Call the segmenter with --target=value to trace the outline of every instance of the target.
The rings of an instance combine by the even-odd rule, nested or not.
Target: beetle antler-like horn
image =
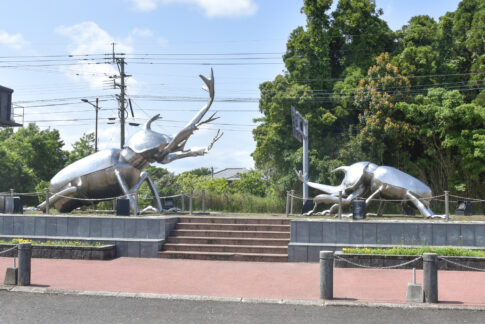
[[[213,102],[215,93],[214,86],[214,81],[213,70],[211,67],[211,75],[209,79],[202,75],[200,75],[200,78],[204,81],[205,85],[203,89],[209,92],[210,97],[208,102],[193,118],[187,125],[188,126],[194,126],[198,124],[209,109]]]
[[[160,114],[158,114],[156,115],[151,118],[144,124],[143,129],[146,130],[150,130],[151,128],[151,123],[156,120],[160,118]]]
[[[179,149],[180,147],[184,148],[181,145],[182,141],[186,141],[201,124],[207,123],[216,119],[213,115],[207,120],[200,122],[209,109],[214,99],[214,80],[213,71],[211,67],[211,75],[209,79],[201,75],[200,76],[203,81],[204,81],[205,85],[204,89],[209,92],[210,97],[208,103],[187,123],[184,128],[180,131],[174,136],[172,141],[166,146],[165,150],[169,152],[175,149],[175,148]]]
[[[350,166],[341,166],[339,167],[338,167],[331,171],[333,173],[337,172],[338,171],[343,171],[345,173],[348,171],[349,167]]]

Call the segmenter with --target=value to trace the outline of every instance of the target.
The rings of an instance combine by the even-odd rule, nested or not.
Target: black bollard
[[[333,279],[334,257],[334,251],[320,251],[320,299],[333,299]]]
[[[437,254],[433,253],[423,253],[423,283],[424,297],[424,301],[428,303],[438,303],[438,270],[437,272],[438,261]]]
[[[18,273],[18,285],[22,286],[26,286],[30,285],[31,279],[31,265],[32,247],[31,243],[20,243],[18,246],[18,258],[19,262]]]

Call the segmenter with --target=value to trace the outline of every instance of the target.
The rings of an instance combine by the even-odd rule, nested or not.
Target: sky
[[[282,60],[289,34],[297,27],[305,25],[305,17],[300,11],[304,0],[69,0],[0,1],[0,85],[14,89],[13,98],[16,122],[35,122],[42,129],[58,129],[67,149],[85,133],[93,132],[95,127],[95,109],[80,99],[86,99],[93,103],[99,97],[98,145],[100,149],[120,147],[120,129],[116,96],[120,90],[113,88],[113,76],[118,75],[118,68],[112,61],[113,42],[117,57],[126,57],[127,93],[132,103],[134,117],[129,113],[127,122],[142,124],[157,113],[163,118],[153,123],[152,128],[162,134],[175,135],[205,104],[209,95],[201,89],[203,83],[198,74],[209,76],[213,67],[215,80],[215,100],[207,114],[216,112],[217,120],[200,128],[188,141],[186,148],[208,146],[219,129],[225,134],[204,157],[185,158],[162,166],[173,172],[178,173],[202,167],[218,170],[233,167],[255,168],[251,154],[255,148],[252,131],[256,126],[254,119],[261,116],[258,109],[259,85],[263,82],[272,80],[285,69]],[[448,11],[456,10],[459,0],[376,0],[377,7],[384,10],[383,18],[393,30],[399,29],[415,15],[428,14],[437,20]],[[126,125],[127,141],[140,127]],[[108,124],[108,118],[115,118],[115,124]]]

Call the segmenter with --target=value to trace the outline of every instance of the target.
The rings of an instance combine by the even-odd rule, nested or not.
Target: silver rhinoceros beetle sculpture
[[[381,199],[388,200],[401,200],[403,205],[410,204],[414,205],[424,217],[428,218],[433,217],[443,217],[434,214],[429,206],[432,195],[431,189],[421,181],[395,168],[387,166],[379,166],[370,162],[358,162],[348,166],[341,166],[331,172],[341,171],[345,172],[345,176],[340,185],[333,186],[306,181],[301,172],[296,172],[299,180],[307,184],[308,186],[327,193],[318,195],[314,199],[314,208],[305,215],[311,215],[315,213],[318,205],[322,203],[329,204],[333,204],[330,209],[317,213],[321,215],[335,214],[339,206],[339,192],[342,192],[342,206],[348,206],[354,199],[363,197],[366,192],[370,191],[370,195],[366,199],[366,206],[378,195]],[[377,214],[381,215],[383,205],[381,201]]]
[[[208,119],[201,121],[209,109],[214,99],[214,78],[212,68],[210,79],[200,75],[206,86],[202,87],[211,95],[208,103],[173,137],[155,132],[151,128],[152,122],[160,118],[159,113],[146,122],[142,129],[131,137],[128,144],[122,149],[109,149],[96,152],[69,165],[57,173],[50,181],[50,191],[53,195],[49,199],[49,205],[53,205],[59,212],[68,212],[78,207],[92,204],[88,199],[100,200],[125,195],[129,198],[131,207],[135,213],[139,213],[136,201],[132,196],[146,180],[156,201],[158,211],[162,211],[162,205],[155,185],[147,172],[141,171],[152,162],[166,164],[181,158],[204,155],[223,134],[219,131],[207,147],[196,147],[185,150],[185,145],[188,139],[199,126],[217,119],[213,113]],[[45,210],[47,204],[45,201],[38,206],[41,210]]]

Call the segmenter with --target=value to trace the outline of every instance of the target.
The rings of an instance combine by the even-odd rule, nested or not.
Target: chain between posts
[[[459,262],[452,261],[444,257],[440,256],[438,256],[438,259],[442,260],[451,264],[465,268],[466,268],[477,271],[484,272],[485,272],[485,269],[478,268],[474,267],[459,263]]]
[[[15,246],[11,248],[0,252],[0,255],[5,254],[8,252],[12,251],[18,248],[17,244],[16,246]]]
[[[369,266],[356,263],[342,257],[337,254],[334,254],[335,258],[337,259],[345,262],[358,267],[372,269],[389,269],[401,267],[415,262],[423,258],[421,257],[423,256],[419,256],[414,259],[405,262],[400,264],[388,266],[381,267],[373,266]]]

